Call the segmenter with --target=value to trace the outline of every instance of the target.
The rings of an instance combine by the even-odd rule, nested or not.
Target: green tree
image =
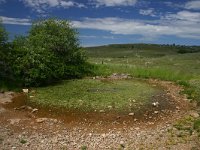
[[[15,71],[15,75],[21,78],[22,82],[27,86],[39,86],[51,83],[62,79],[69,78],[80,77],[87,72],[87,68],[91,68],[86,62],[86,56],[84,52],[81,48],[78,41],[77,34],[76,30],[72,28],[69,22],[64,20],[49,19],[47,20],[42,20],[34,22],[29,33],[27,37],[17,37],[13,42],[14,52],[13,59],[14,61],[12,67]]]
[[[3,26],[1,19],[0,21],[0,45],[2,48],[2,46],[6,44],[4,43],[6,43],[8,39],[8,35],[4,27]]]
[[[9,77],[10,70],[8,66],[8,62],[9,58],[8,57],[9,53],[9,49],[7,41],[8,37],[8,35],[4,27],[3,26],[1,19],[0,21],[0,77],[1,83],[4,79],[5,81],[5,78]]]
[[[54,54],[58,56],[65,61],[66,64],[79,64],[85,62],[86,58],[86,56],[84,52],[81,48],[79,44],[79,41],[77,36],[78,34],[76,30],[72,28],[72,27],[69,22],[65,20],[49,19],[47,20],[41,20],[34,23],[29,33],[29,40],[30,44],[34,47],[38,47],[38,46],[47,50],[54,52]]]

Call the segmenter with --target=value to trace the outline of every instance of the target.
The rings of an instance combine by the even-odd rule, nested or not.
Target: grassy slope
[[[122,58],[137,57],[141,57],[139,56],[146,57],[157,57],[174,54],[177,53],[178,50],[172,47],[168,46],[149,45],[147,44],[138,44],[130,45],[132,44],[128,44],[126,45],[111,45],[95,47],[86,48],[87,51],[89,56],[97,58],[97,57],[110,58]]]
[[[69,109],[88,110],[99,110],[103,109],[104,110],[108,109],[108,106],[112,106],[113,109],[120,111],[124,109],[129,108],[134,110],[138,108],[139,105],[147,103],[153,94],[156,94],[159,90],[150,86],[150,85],[144,82],[139,81],[135,80],[128,81],[124,80],[114,81],[104,81],[88,79],[83,79],[81,80],[73,80],[65,81],[61,84],[55,86],[51,86],[43,88],[37,88],[35,97],[31,99],[31,102],[39,102],[40,105],[49,106],[57,106],[64,107]],[[129,107],[129,103],[133,100],[135,101],[133,106]]]
[[[90,57],[90,62],[97,64],[99,66],[99,70],[97,70],[97,75],[108,75],[114,72],[118,72],[129,73],[135,77],[148,78],[156,78],[164,80],[169,80],[177,82],[186,85],[190,84],[190,87],[187,87],[186,93],[189,94],[190,98],[200,101],[200,53],[194,53],[178,54],[177,49],[169,46],[165,47],[161,47],[153,45],[142,45],[139,49],[137,48],[130,49],[130,47],[122,47],[114,45],[115,46],[104,46],[95,48],[95,47],[90,48],[86,48]],[[129,55],[127,55],[127,51],[129,51]]]

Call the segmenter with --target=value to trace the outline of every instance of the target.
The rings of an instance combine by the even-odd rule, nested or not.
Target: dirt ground
[[[26,104],[27,95],[23,93],[16,93],[10,92],[0,93],[0,149],[5,150],[15,149],[18,150],[37,150],[50,149],[54,150],[67,149],[71,150],[82,149],[94,150],[117,149],[137,150],[142,149],[158,149],[162,150],[166,149],[183,150],[196,150],[200,149],[200,141],[198,134],[195,130],[190,131],[186,130],[179,130],[174,126],[177,122],[179,120],[190,117],[193,118],[199,118],[198,109],[194,104],[189,103],[185,95],[181,95],[182,88],[170,82],[154,80],[147,80],[154,86],[159,86],[163,88],[164,92],[157,95],[153,95],[150,104],[134,114],[122,114],[111,112],[92,112],[88,113],[68,111],[60,109],[50,108],[45,108],[29,106]],[[192,123],[190,127],[192,129]]]

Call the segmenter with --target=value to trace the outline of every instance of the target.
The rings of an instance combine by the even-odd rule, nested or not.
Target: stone
[[[21,110],[26,108],[26,106],[24,105],[18,108],[15,109],[17,110]]]
[[[28,93],[30,91],[27,89],[23,89],[21,90],[25,93]]]
[[[135,130],[140,130],[140,128],[138,127],[136,127]]]
[[[13,150],[17,148],[18,147],[12,147]]]
[[[2,107],[0,107],[0,114],[6,112],[6,111],[7,110]]]
[[[112,106],[108,106],[109,109],[112,109]]]
[[[160,112],[158,111],[154,111],[155,114],[158,114]]]
[[[48,120],[47,118],[37,118],[36,121],[38,123],[42,123]]]
[[[194,111],[191,111],[190,113],[190,117],[191,116],[195,118],[198,118],[200,115],[199,116],[198,112]]]
[[[13,124],[18,124],[21,120],[22,119],[9,119],[8,122],[9,120],[10,124],[15,125]]]
[[[27,106],[28,111],[29,110],[33,110],[33,108],[29,106]]]
[[[89,136],[92,136],[92,133],[89,133]]]
[[[120,141],[120,146],[124,148],[125,146],[125,145],[124,141]]]
[[[5,93],[0,93],[0,103],[3,104],[11,103],[12,102],[13,94],[15,93],[11,92],[3,92]]]
[[[159,103],[160,102],[154,102],[152,104],[154,107],[158,107]]]
[[[101,113],[102,113],[106,112],[103,110],[98,111]]]
[[[101,135],[104,139],[106,136],[106,134],[104,133]]]
[[[134,113],[130,113],[127,115],[131,116],[134,116]]]
[[[34,108],[31,112],[32,113],[34,113],[39,110],[36,108]]]

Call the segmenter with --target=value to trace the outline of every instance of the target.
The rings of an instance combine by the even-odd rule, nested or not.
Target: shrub
[[[76,30],[72,28],[68,21],[52,19],[47,20],[41,20],[33,23],[32,27],[27,37],[17,37],[13,42],[13,59],[12,67],[15,71],[15,75],[20,78],[21,82],[26,86],[42,86],[54,82],[58,81],[62,79],[71,78],[82,77],[86,72],[88,66],[86,62],[86,57],[84,51],[80,48]]]
[[[11,80],[12,76],[12,72],[10,66],[9,68],[10,53],[11,47],[10,47],[11,45],[7,42],[8,36],[7,32],[6,31],[1,22],[0,20],[0,78],[2,81],[0,82],[7,80]]]
[[[53,52],[56,55],[65,61],[66,64],[80,64],[84,62],[85,62],[86,58],[84,51],[80,48],[79,43],[77,36],[77,31],[71,27],[70,23],[68,21],[62,20],[53,19],[49,19],[47,20],[41,20],[34,23],[33,24],[31,29],[29,33],[29,44],[33,46],[34,47],[38,47],[38,46],[45,49],[45,50]]]
[[[42,47],[40,50],[38,48],[35,52],[35,49],[29,48],[27,52],[23,54],[23,56],[15,59],[15,63],[13,65],[13,70],[15,70],[15,74],[19,77],[21,78],[21,82],[23,82],[25,86],[39,86],[48,84],[56,81],[62,78],[64,74],[64,63],[61,62],[58,57],[55,56],[51,53],[47,51],[43,51]]]

